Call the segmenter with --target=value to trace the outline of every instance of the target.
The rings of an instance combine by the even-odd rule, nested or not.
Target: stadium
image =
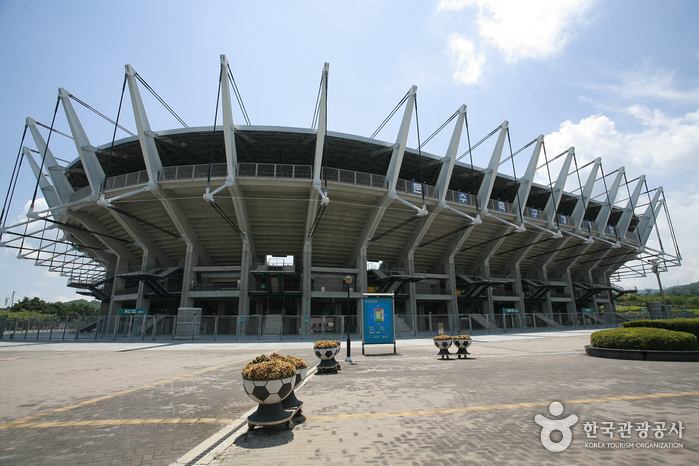
[[[115,317],[120,309],[146,309],[149,316],[171,317],[195,307],[205,316],[227,317],[235,328],[226,332],[295,335],[344,329],[348,315],[350,328],[359,328],[358,301],[369,292],[393,294],[399,330],[413,333],[439,327],[448,330],[616,323],[614,299],[630,291],[614,283],[680,265],[680,257],[662,188],[649,189],[645,176],[627,176],[623,167],[604,167],[601,158],[579,165],[573,146],[560,154],[547,154],[543,135],[513,152],[507,121],[473,144],[464,104],[439,129],[452,129],[446,154],[431,154],[421,149],[434,134],[414,148],[407,147],[408,133],[415,130],[417,88],[413,86],[390,114],[402,117],[397,135],[386,140],[327,131],[328,63],[323,68],[312,128],[265,127],[233,123],[234,97],[245,111],[226,58],[222,55],[219,92],[221,121],[212,126],[158,130],[151,128],[140,90],[157,93],[127,64],[122,100],[131,104],[137,129],[128,137],[93,146],[76,113],[74,103],[87,105],[61,87],[56,111],[65,113],[77,154],[52,154],[50,140],[56,130],[29,117],[3,210],[2,247],[16,249],[18,256],[67,277],[69,287],[102,301],[101,316]],[[21,167],[30,166],[38,187],[27,220],[7,225],[7,215]],[[514,159],[527,158],[525,172],[516,174]],[[43,195],[49,209],[34,209],[35,200]],[[474,150],[483,143],[489,152],[474,159]],[[659,221],[669,236],[660,238]],[[537,173],[549,182],[534,182]],[[61,166],[60,157],[74,161]],[[513,174],[501,172],[511,165]]]

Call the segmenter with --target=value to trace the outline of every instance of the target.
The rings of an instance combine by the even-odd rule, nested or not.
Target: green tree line
[[[676,306],[687,309],[699,309],[699,291],[692,289],[688,291],[681,291],[672,289],[666,293],[666,301],[668,305]],[[628,294],[620,297],[616,300],[617,304],[629,306],[636,306],[645,307],[645,302],[657,301],[662,303],[662,298],[659,292],[641,295],[633,294]]]
[[[25,317],[56,316],[95,316],[99,314],[99,303],[94,300],[92,304],[84,300],[79,300],[66,303],[59,302],[49,303],[36,297],[30,299],[25,297],[20,301],[7,309],[8,318]]]

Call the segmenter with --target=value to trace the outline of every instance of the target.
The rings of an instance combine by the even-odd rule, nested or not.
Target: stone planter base
[[[314,349],[315,355],[321,360],[317,367],[318,373],[327,372],[337,372],[340,368],[340,364],[336,361],[335,356],[340,352],[340,345],[334,347],[328,348],[318,348]]]
[[[337,372],[341,367],[334,357],[329,359],[322,359],[316,367],[318,372],[330,372],[328,371]]]
[[[468,339],[454,339],[454,346],[459,349],[456,353],[459,359],[463,358],[467,358],[467,355],[470,354],[467,349],[471,344],[472,340]]]
[[[281,402],[270,404],[259,404],[257,410],[247,418],[249,426],[254,425],[260,425],[265,426],[281,424],[290,421],[295,413],[286,411],[283,407]]]
[[[587,354],[594,357],[618,359],[631,360],[660,361],[693,362],[699,362],[699,351],[668,351],[646,350],[636,350],[618,349],[602,348],[586,345],[585,350]]]

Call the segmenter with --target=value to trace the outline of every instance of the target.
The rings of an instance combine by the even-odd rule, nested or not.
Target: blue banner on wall
[[[413,182],[412,183],[412,194],[421,195],[423,194],[423,186],[421,183]]]
[[[394,311],[392,298],[363,298],[363,342],[366,344],[383,344],[395,342],[394,334],[393,315]]]

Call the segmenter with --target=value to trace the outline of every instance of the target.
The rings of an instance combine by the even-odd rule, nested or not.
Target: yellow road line
[[[147,424],[231,424],[235,419],[211,418],[202,418],[196,419],[190,418],[172,419],[128,419],[77,421],[39,422],[38,423],[26,422],[17,424],[8,428],[21,429],[51,428],[62,427],[106,426],[142,425]]]
[[[342,414],[334,415],[312,416],[306,416],[306,421],[354,419],[381,418],[412,416],[463,413],[481,411],[502,410],[526,408],[551,405],[552,401],[543,401],[541,402],[530,402],[511,404],[442,409],[376,413]],[[614,396],[606,397],[572,400],[560,400],[561,403],[566,404],[601,403],[616,401],[628,401],[650,399],[682,397],[693,396],[699,396],[699,391],[691,392],[661,393],[641,395]]]
[[[18,425],[51,415],[60,413],[87,405],[110,399],[119,396],[136,392],[144,389],[151,388],[172,382],[212,371],[250,360],[248,358],[223,364],[180,376],[132,389],[125,390],[112,394],[88,400],[72,405],[60,408],[50,411],[34,415],[0,424],[0,430],[12,428]]]
[[[108,420],[76,421],[48,422],[32,423],[27,421],[4,424],[4,428],[14,428],[18,429],[33,428],[76,427],[93,426],[114,426],[156,424],[231,424],[235,419],[213,418],[167,418],[165,419],[140,419]],[[551,405],[552,401],[544,401],[540,402],[534,402],[455,408],[378,413],[342,414],[336,415],[314,416],[306,416],[307,421],[356,419],[379,418],[462,413],[484,411],[528,408]],[[661,393],[641,395],[614,396],[606,397],[571,400],[560,400],[564,404],[574,404],[603,403],[615,401],[629,401],[649,399],[670,398],[693,396],[699,396],[699,391],[693,392]],[[232,364],[228,364],[216,368]]]

